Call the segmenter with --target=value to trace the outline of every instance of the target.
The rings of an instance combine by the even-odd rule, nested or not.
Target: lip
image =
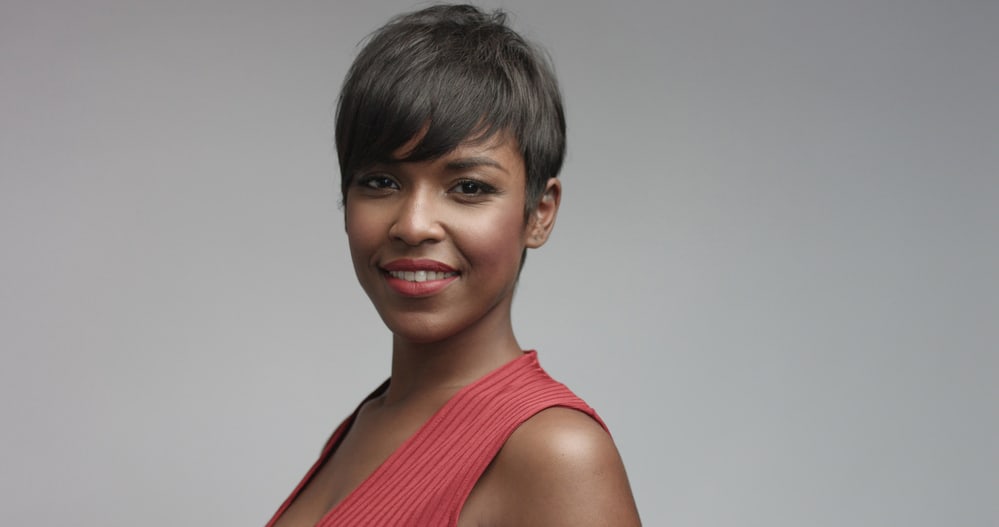
[[[380,266],[383,270],[390,271],[417,271],[421,270],[428,271],[443,272],[447,273],[452,272],[457,272],[457,270],[439,261],[428,259],[396,259]]]
[[[459,277],[457,270],[441,262],[427,259],[397,259],[380,266],[387,284],[392,290],[401,295],[408,297],[424,297],[431,296],[441,291]],[[435,280],[427,280],[420,282],[409,281],[392,276],[388,272],[415,272],[418,271],[429,271],[455,274],[446,278]]]

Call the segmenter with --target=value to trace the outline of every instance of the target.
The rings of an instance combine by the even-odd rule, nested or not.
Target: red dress
[[[421,527],[456,526],[461,509],[475,484],[507,439],[520,424],[544,409],[557,406],[572,408],[586,413],[607,429],[594,410],[562,384],[554,380],[540,367],[535,351],[530,351],[463,388],[444,404],[414,435],[409,438],[363,482],[318,522],[317,527],[398,526]],[[317,461],[267,525],[271,527],[334,451],[356,415],[356,411],[336,429]],[[389,385],[387,381],[367,399],[381,395]]]

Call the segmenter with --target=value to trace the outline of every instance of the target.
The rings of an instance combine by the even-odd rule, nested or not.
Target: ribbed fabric
[[[594,410],[562,384],[552,379],[540,366],[535,352],[530,351],[458,391],[412,436],[408,439],[356,489],[320,520],[316,527],[402,526],[413,527],[456,526],[460,510],[475,484],[507,439],[520,424],[544,409],[559,406],[576,409],[589,415],[607,429]],[[317,461],[267,525],[271,527],[332,453],[356,415],[356,410],[334,433]],[[388,385],[387,381],[369,399],[382,393]]]

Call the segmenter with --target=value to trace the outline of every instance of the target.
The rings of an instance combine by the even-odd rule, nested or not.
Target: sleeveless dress
[[[534,351],[529,351],[458,391],[363,482],[320,520],[316,527],[398,526],[415,527],[456,526],[461,509],[475,484],[508,438],[520,424],[544,409],[557,406],[575,409],[590,415],[606,430],[606,426],[593,409],[562,384],[552,379],[541,367]],[[266,526],[271,527],[289,506],[333,452],[357,415],[356,411],[336,429],[319,458]],[[389,385],[387,381],[364,401],[382,394]]]

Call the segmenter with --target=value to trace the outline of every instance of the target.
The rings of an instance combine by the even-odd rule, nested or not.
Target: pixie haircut
[[[350,68],[341,92],[336,116],[336,143],[341,174],[341,192],[346,203],[348,188],[357,172],[379,163],[427,161],[445,155],[463,143],[487,141],[501,133],[516,141],[526,169],[526,214],[534,209],[542,196],[548,179],[559,175],[565,153],[565,119],[558,85],[547,55],[507,26],[505,12],[486,13],[470,5],[439,5],[396,17],[372,34]],[[392,157],[395,152],[425,130],[423,137],[403,158]]]

